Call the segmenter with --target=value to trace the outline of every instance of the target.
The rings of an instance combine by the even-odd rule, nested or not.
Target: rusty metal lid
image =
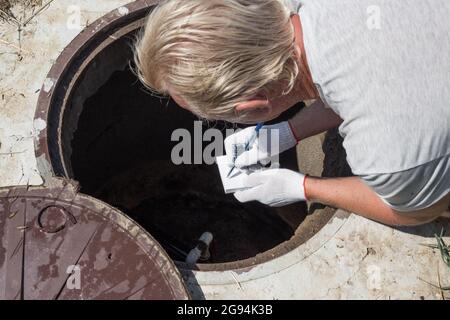
[[[179,272],[172,261],[158,243],[142,228],[118,210],[94,198],[78,193],[76,184],[68,180],[54,179],[47,187],[17,187],[0,189],[0,299],[188,299],[189,295]]]

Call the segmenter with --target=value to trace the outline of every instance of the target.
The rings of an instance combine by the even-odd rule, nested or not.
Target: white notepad
[[[216,162],[218,166],[219,171],[225,193],[233,193],[237,191],[247,189],[246,180],[248,175],[245,173],[240,171],[236,168],[233,170],[236,172],[231,175],[233,176],[227,177],[227,176],[231,168],[228,164],[226,156],[221,156],[216,158]]]

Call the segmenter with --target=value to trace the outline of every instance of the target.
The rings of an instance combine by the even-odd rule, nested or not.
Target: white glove
[[[241,191],[234,192],[234,196],[241,202],[258,201],[264,204],[274,207],[278,207],[290,204],[296,202],[306,200],[304,185],[305,179],[305,175],[298,172],[285,169],[269,169],[263,171],[252,173],[247,176],[246,184],[251,188]]]
[[[235,166],[239,169],[256,165],[260,163],[264,165],[268,164],[271,160],[271,158],[297,145],[297,141],[290,127],[289,123],[286,121],[272,125],[264,126],[260,129],[258,136],[253,143],[248,146],[248,151],[242,152],[235,160],[233,157],[233,151],[236,145],[246,145],[252,138],[255,134],[255,127],[249,127],[235,133],[225,139],[225,150],[230,166]]]

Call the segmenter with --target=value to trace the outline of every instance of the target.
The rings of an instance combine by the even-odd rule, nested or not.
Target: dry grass
[[[0,9],[4,10],[8,10],[15,5],[19,4],[25,7],[34,7],[42,5],[42,0],[0,0]]]
[[[42,6],[42,0],[0,0],[0,19],[6,21],[11,22],[17,22],[20,20],[15,15],[12,10],[12,8],[16,6],[20,6],[24,11],[27,10],[33,10],[38,7]]]
[[[17,45],[8,42],[8,41],[0,39],[2,43],[17,49],[18,61],[22,60],[22,31],[28,24],[31,21],[43,11],[50,6],[50,4],[55,0],[48,0],[45,2],[42,0],[0,0],[0,21],[13,24],[17,30]]]
[[[422,244],[425,246],[429,247],[433,249],[438,249],[440,252],[443,261],[449,268],[450,266],[450,246],[445,243],[443,239],[444,235],[444,230],[442,227],[440,234],[435,234],[435,237],[437,244]],[[419,278],[421,280],[440,290],[441,295],[443,300],[448,300],[450,299],[445,296],[445,292],[446,292],[450,291],[450,285],[445,285],[444,287],[441,283],[441,278],[439,268],[437,273],[438,277],[438,284],[436,285]]]

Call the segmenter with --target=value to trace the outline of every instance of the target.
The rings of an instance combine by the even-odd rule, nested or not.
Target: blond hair
[[[237,104],[245,101],[262,91],[270,92],[271,84],[281,81],[287,84],[283,94],[287,94],[293,87],[298,74],[298,67],[294,57],[294,31],[290,21],[290,11],[281,0],[167,0],[155,7],[149,16],[141,33],[136,41],[134,58],[140,80],[151,90],[163,94],[169,94],[169,89],[186,101],[191,111],[203,118],[229,120],[236,119],[243,115],[236,115],[235,108]]]

